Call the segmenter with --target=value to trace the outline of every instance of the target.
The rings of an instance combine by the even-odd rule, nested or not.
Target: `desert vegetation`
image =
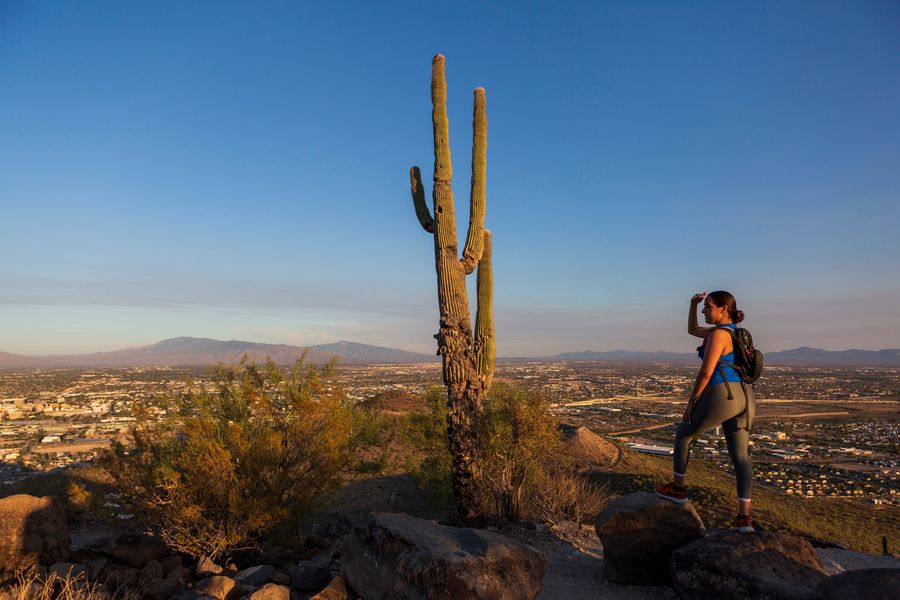
[[[287,373],[269,362],[261,368],[245,361],[234,367],[218,367],[214,389],[193,389],[182,397],[166,401],[179,403],[174,418],[157,419],[143,406],[137,406],[132,447],[118,444],[104,461],[123,494],[130,499],[143,522],[172,548],[190,555],[216,557],[236,550],[254,547],[264,533],[295,527],[316,504],[339,486],[345,474],[362,466],[359,449],[372,441],[377,429],[377,419],[347,401],[342,389],[334,379],[333,364],[319,369],[300,360]],[[76,488],[73,500],[85,504],[84,493]]]
[[[43,577],[33,571],[26,573],[19,572],[13,584],[4,588],[0,589],[0,600],[106,600],[111,597],[108,588],[98,583],[88,581],[84,573],[59,575],[53,571]],[[138,591],[127,589],[116,590],[115,597],[121,600],[138,600],[142,597]]]
[[[600,511],[611,496],[607,486],[590,482],[577,471],[561,442],[561,435],[547,399],[540,391],[500,382],[494,385],[481,404],[481,409],[473,418],[474,443],[473,456],[478,468],[473,488],[475,507],[486,523],[497,526],[523,521],[552,522],[567,520],[586,522]],[[423,408],[408,415],[400,426],[401,436],[413,447],[419,450],[420,459],[409,466],[424,488],[442,500],[452,500],[452,459],[445,439],[446,407],[441,390],[433,387],[424,397]]]

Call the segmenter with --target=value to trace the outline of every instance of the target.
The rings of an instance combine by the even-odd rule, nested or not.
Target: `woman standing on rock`
[[[673,482],[655,487],[657,495],[677,503],[687,503],[685,480],[691,444],[700,434],[722,424],[729,454],[733,464],[737,481],[738,513],[734,526],[741,532],[754,532],[750,511],[752,484],[752,466],[749,456],[749,433],[754,413],[753,391],[744,384],[738,371],[734,368],[733,337],[731,333],[744,318],[743,312],[737,308],[734,296],[726,291],[695,294],[691,300],[688,324],[689,334],[705,339],[697,351],[703,361],[682,419],[676,433],[674,448],[674,475]],[[702,312],[709,327],[699,327],[695,309],[701,302],[705,303]]]

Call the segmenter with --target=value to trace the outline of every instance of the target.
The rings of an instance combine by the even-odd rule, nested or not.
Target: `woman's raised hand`
[[[703,301],[707,294],[707,292],[702,292],[695,294],[691,299],[691,304],[693,305],[697,305]]]

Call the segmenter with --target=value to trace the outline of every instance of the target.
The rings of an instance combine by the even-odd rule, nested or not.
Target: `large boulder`
[[[448,527],[404,514],[374,512],[357,522],[343,541],[342,565],[343,575],[352,589],[366,600],[401,598],[408,600],[443,599],[463,600],[474,599],[513,600],[535,598],[541,589],[541,582],[547,564],[545,559],[536,549],[498,534],[476,529]]]
[[[821,581],[815,589],[815,600],[895,600],[900,597],[900,568],[883,569],[879,568],[872,568],[844,572],[827,578]]]
[[[669,567],[672,551],[705,536],[705,528],[691,502],[679,505],[660,498],[653,494],[639,492],[616,498],[598,515],[595,525],[596,532],[603,545],[604,565],[604,574],[607,580],[619,583],[649,585],[664,585],[671,582]]]
[[[671,569],[675,589],[687,600],[756,600],[762,598],[770,600],[812,600],[815,588],[827,575],[812,545],[805,540],[791,535],[762,532],[743,534],[736,531],[723,531],[682,547],[672,554]]]
[[[38,565],[48,565],[69,560],[71,555],[70,538],[65,514],[61,503],[57,498],[50,496],[39,498],[29,495],[21,494],[0,498],[0,568],[0,572],[10,572]]]

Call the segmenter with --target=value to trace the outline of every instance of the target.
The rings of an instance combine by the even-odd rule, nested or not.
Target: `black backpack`
[[[751,384],[758,380],[761,375],[764,364],[763,353],[754,347],[753,341],[749,330],[739,327],[733,330],[730,328],[722,327],[731,334],[733,341],[734,363],[719,362],[723,365],[734,367],[741,377],[743,382]]]

